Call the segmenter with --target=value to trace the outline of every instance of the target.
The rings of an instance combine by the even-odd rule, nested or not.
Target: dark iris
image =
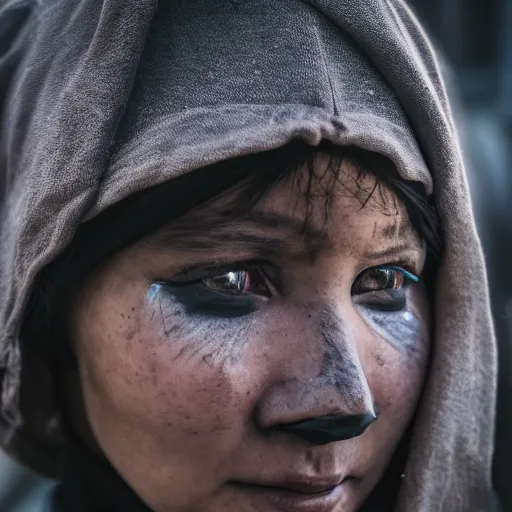
[[[355,302],[369,308],[385,311],[398,311],[404,309],[406,305],[406,292],[407,286],[414,282],[418,282],[418,278],[401,267],[393,266],[379,267],[366,270],[359,275],[353,285],[352,290],[352,294],[355,298]]]
[[[359,275],[354,284],[351,292],[356,295],[373,291],[380,291],[394,289],[400,289],[403,285],[406,279],[403,273],[393,269],[387,268],[372,268]]]
[[[218,292],[233,295],[239,295],[249,293],[266,297],[271,297],[271,292],[261,271],[256,268],[248,270],[238,270],[226,272],[203,279],[202,284],[207,287]]]
[[[186,274],[181,276],[175,283],[165,283],[166,289],[185,307],[187,314],[197,314],[229,318],[233,318],[247,315],[257,310],[259,306],[254,298],[258,297],[268,298],[272,296],[268,281],[262,270],[255,266],[253,268],[227,269],[226,268],[197,270],[193,271],[194,279],[188,280]]]
[[[228,272],[202,280],[202,283],[209,288],[228,294],[238,294],[247,293],[250,288],[250,274],[246,271],[236,271],[234,272]]]
[[[164,283],[168,291],[185,306],[187,313],[233,318],[250,314],[258,309],[257,298],[264,299],[272,297],[271,287],[266,273],[257,265],[244,264],[244,266],[234,265],[227,267],[195,269],[182,275],[173,283]],[[385,311],[398,311],[406,306],[406,289],[410,283],[417,282],[418,278],[400,267],[393,266],[371,268],[359,274],[352,287],[352,293],[355,302],[369,308]]]

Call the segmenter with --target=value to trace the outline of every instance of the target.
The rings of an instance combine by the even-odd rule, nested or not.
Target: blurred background
[[[438,50],[448,83],[463,146],[477,222],[487,260],[493,310],[500,351],[500,365],[495,473],[495,484],[504,512],[512,512],[512,143],[512,0],[409,0],[410,4],[420,17]],[[15,465],[0,454],[0,512],[35,512],[41,510],[41,498],[53,484],[39,479]]]

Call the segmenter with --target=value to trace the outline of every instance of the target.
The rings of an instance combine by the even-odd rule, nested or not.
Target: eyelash
[[[378,268],[394,270],[401,272],[407,279],[414,283],[418,283],[419,281],[419,277],[417,276],[412,272],[406,269],[407,265],[406,263],[403,263],[399,264],[394,264],[375,267]]]
[[[195,267],[183,272],[176,278],[172,280],[172,284],[177,285],[188,285],[199,284],[206,286],[204,282],[208,280],[213,280],[217,278],[221,278],[230,274],[243,271],[248,273],[256,271],[261,279],[269,289],[272,294],[277,292],[279,287],[272,280],[262,267],[271,265],[270,263],[261,261],[247,261],[208,267]],[[365,269],[359,273],[354,281],[353,286],[363,276],[368,272],[382,270],[390,270],[400,273],[404,278],[404,288],[411,284],[418,283],[419,279],[414,273],[406,269],[407,264],[400,262],[372,267]],[[217,290],[220,293],[226,293],[226,295],[234,295],[235,293],[224,292]]]
[[[387,294],[389,300],[389,295],[396,297],[400,295],[402,303],[405,299],[404,291],[413,283],[417,283],[419,280],[416,276],[402,267],[397,265],[384,265],[367,269],[358,274],[352,285],[351,294],[358,301],[364,301],[364,298],[372,296],[374,299],[378,294],[382,300],[383,294]],[[365,278],[367,282],[365,287]]]
[[[273,281],[265,269],[277,268],[268,262],[257,262],[253,261],[206,267],[196,267],[182,273],[171,281],[159,281],[167,293],[172,296],[182,304],[188,314],[215,317],[237,318],[245,316],[258,310],[258,302],[269,300],[280,292],[283,287],[274,285],[280,281],[278,271]],[[396,264],[372,267],[359,273],[352,286],[352,295],[354,304],[372,310],[393,312],[403,310],[407,304],[406,289],[411,283],[418,282],[418,278],[411,272]],[[396,287],[396,277],[391,276],[393,286],[379,287],[378,279],[390,279],[389,275],[372,276],[377,284],[374,289],[368,284],[365,290],[354,293],[358,282],[370,272],[379,270],[389,270],[400,273],[402,280]],[[239,289],[228,293],[220,282],[227,277],[229,285],[239,285]],[[237,279],[235,273],[240,271],[248,272],[241,281]],[[251,278],[251,271],[258,271],[256,279]],[[255,292],[250,288],[253,283],[260,289]],[[207,285],[206,280],[212,281]]]

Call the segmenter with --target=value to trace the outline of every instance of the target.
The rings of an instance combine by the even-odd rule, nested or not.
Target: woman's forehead
[[[236,209],[239,191],[235,190],[207,204],[166,225],[151,237],[151,245],[189,251],[213,251],[220,248],[227,252],[252,251],[263,254],[299,257],[303,255],[318,255],[323,252],[349,254],[369,260],[405,253],[413,254],[410,259],[416,261],[422,249],[422,244],[408,217],[405,207],[393,193],[370,172],[363,173],[348,162],[342,164],[342,168],[329,177],[327,171],[328,157],[318,158],[310,180],[306,170],[300,170],[293,175],[288,176],[269,191],[264,197],[249,209]]]
[[[332,168],[329,155],[321,155],[314,164],[313,174],[307,169],[299,170],[271,190],[258,205],[258,210],[290,218],[295,223],[303,223],[308,229],[328,239],[338,240],[370,237],[373,241],[408,240],[421,246],[419,238],[409,218],[404,204],[388,186],[377,178],[370,170],[363,170],[346,160],[342,162],[338,168]]]

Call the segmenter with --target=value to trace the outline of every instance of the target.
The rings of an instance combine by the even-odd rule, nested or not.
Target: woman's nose
[[[343,326],[341,318],[333,315],[324,315],[318,323],[317,336],[308,340],[310,344],[315,344],[316,357],[312,358],[311,351],[298,350],[290,354],[280,380],[271,385],[260,399],[256,416],[260,428],[283,432],[298,436],[314,444],[323,444],[352,438],[362,434],[371,423],[377,419],[372,395],[355,344],[355,340]],[[310,360],[310,371],[305,372],[308,362]]]
[[[320,445],[352,438],[361,435],[371,423],[377,419],[377,414],[364,375],[360,374],[357,378],[365,383],[352,381],[350,399],[347,398],[347,393],[337,387],[336,383],[325,382],[322,378],[306,379],[302,381],[294,380],[279,383],[271,387],[260,402],[257,412],[257,418],[260,428],[267,430],[284,432],[301,437],[311,443]],[[354,395],[356,389],[359,396]]]

